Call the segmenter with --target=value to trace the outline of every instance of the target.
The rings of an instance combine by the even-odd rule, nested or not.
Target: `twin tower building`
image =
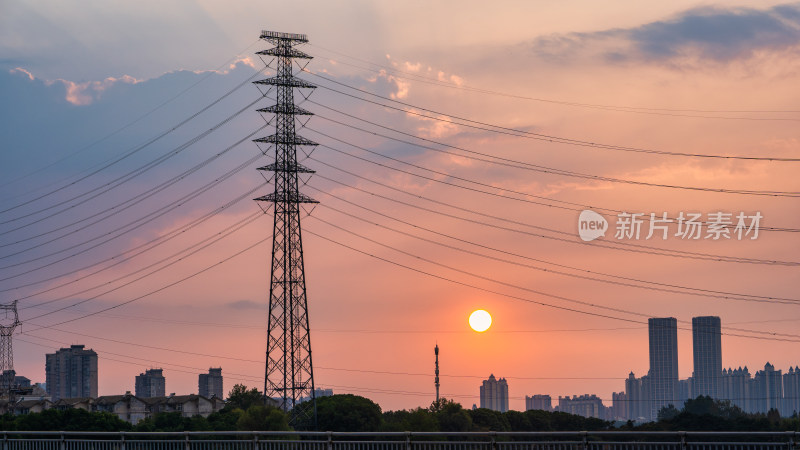
[[[650,318],[648,322],[649,340],[649,372],[645,381],[649,384],[649,402],[639,402],[643,405],[649,404],[649,411],[640,411],[642,416],[654,420],[661,409],[670,405],[681,406],[681,388],[679,383],[678,360],[677,320],[673,318]],[[691,389],[691,397],[706,396],[713,398],[721,398],[722,359],[721,354],[721,322],[718,316],[705,316],[692,318],[693,354],[693,373]]]

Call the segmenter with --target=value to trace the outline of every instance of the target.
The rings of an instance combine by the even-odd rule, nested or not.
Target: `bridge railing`
[[[638,432],[613,431],[583,432],[470,432],[456,433],[434,432],[356,433],[326,432],[61,432],[1,431],[0,449],[5,450],[800,450],[797,432]]]

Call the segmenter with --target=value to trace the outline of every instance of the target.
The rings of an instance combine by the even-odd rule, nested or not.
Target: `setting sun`
[[[475,310],[469,317],[469,323],[472,329],[478,332],[483,332],[487,330],[492,324],[492,320],[491,316],[487,311],[483,310]]]

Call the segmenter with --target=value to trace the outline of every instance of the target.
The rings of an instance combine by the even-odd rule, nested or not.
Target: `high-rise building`
[[[488,380],[484,380],[480,389],[480,407],[502,412],[508,412],[508,399],[509,399],[507,382],[504,378],[496,379],[492,373]]]
[[[607,420],[627,420],[630,415],[628,410],[630,406],[625,392],[612,392],[612,406],[610,410],[610,414],[605,415]]]
[[[692,318],[693,346],[693,361],[694,365],[692,397],[708,396],[717,400],[721,395],[721,377],[722,373],[721,350],[721,322],[719,317],[713,316],[704,316]]]
[[[537,410],[552,411],[552,399],[550,395],[542,394],[537,394],[532,396],[525,396],[525,400],[526,410]]]
[[[626,420],[646,420],[649,416],[650,412],[649,401],[649,395],[647,390],[649,387],[647,376],[637,379],[632,371],[625,381],[625,396],[628,404]]]
[[[648,322],[649,336],[649,351],[650,369],[649,373],[650,383],[650,412],[649,417],[652,421],[657,419],[659,411],[663,408],[672,405],[679,408],[678,396],[679,392],[678,381],[677,319],[673,318],[650,318]]]
[[[199,395],[209,398],[215,396],[218,398],[223,399],[223,379],[221,371],[221,368],[209,368],[209,372],[206,374],[199,374]]]
[[[694,379],[692,376],[688,378],[683,380],[679,380],[678,404],[674,405],[679,409],[682,408],[686,401],[690,399],[696,398]]]
[[[572,399],[568,396],[564,397],[559,396],[558,411],[578,415],[589,418],[590,417],[601,419],[606,419],[606,407],[603,405],[602,400],[595,395],[584,394],[580,396],[573,395]]]
[[[62,348],[52,354],[46,354],[46,390],[54,402],[62,398],[93,397],[98,397],[98,356],[92,349],[86,350],[84,345],[73,345],[69,348]]]
[[[783,395],[781,370],[775,370],[773,365],[768,362],[765,365],[764,370],[756,372],[752,384],[751,394],[754,400],[755,412],[766,413],[773,409],[780,410],[783,402]]]
[[[135,378],[135,396],[140,398],[159,397],[164,397],[166,392],[165,387],[165,378],[163,375],[163,369],[149,369]]]
[[[787,373],[783,375],[783,408],[782,415],[788,417],[796,413],[800,414],[800,367],[796,366],[794,368],[790,367]]]
[[[750,394],[752,378],[746,365],[744,368],[732,369],[723,370],[722,379],[722,398],[728,400],[733,404],[737,406],[745,412],[756,412]]]

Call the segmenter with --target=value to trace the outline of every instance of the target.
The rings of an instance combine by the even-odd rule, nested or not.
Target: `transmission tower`
[[[274,114],[275,134],[254,140],[266,155],[264,144],[274,149],[274,162],[258,169],[274,173],[274,192],[254,200],[273,203],[274,220],[264,393],[266,397],[276,399],[283,410],[290,413],[290,425],[303,428],[316,428],[316,408],[307,300],[300,221],[301,203],[319,203],[299,192],[299,175],[314,173],[297,162],[297,150],[303,146],[316,146],[317,144],[296,134],[295,127],[298,116],[309,116],[313,114],[294,105],[294,90],[317,87],[293,75],[293,63],[295,59],[311,60],[310,56],[298,50],[294,46],[308,42],[306,35],[262,31],[260,38],[274,45],[271,49],[259,51],[257,55],[272,57],[277,63],[276,76],[253,82],[260,88],[265,85],[268,90],[261,93],[265,96],[275,88],[277,100],[276,104],[257,110],[263,114]]]
[[[0,322],[0,374],[2,374],[2,390],[10,399],[14,380],[14,374],[12,336],[14,331],[21,323],[18,318],[17,305],[17,300],[10,304],[4,305],[0,305],[0,314],[3,318]]]

